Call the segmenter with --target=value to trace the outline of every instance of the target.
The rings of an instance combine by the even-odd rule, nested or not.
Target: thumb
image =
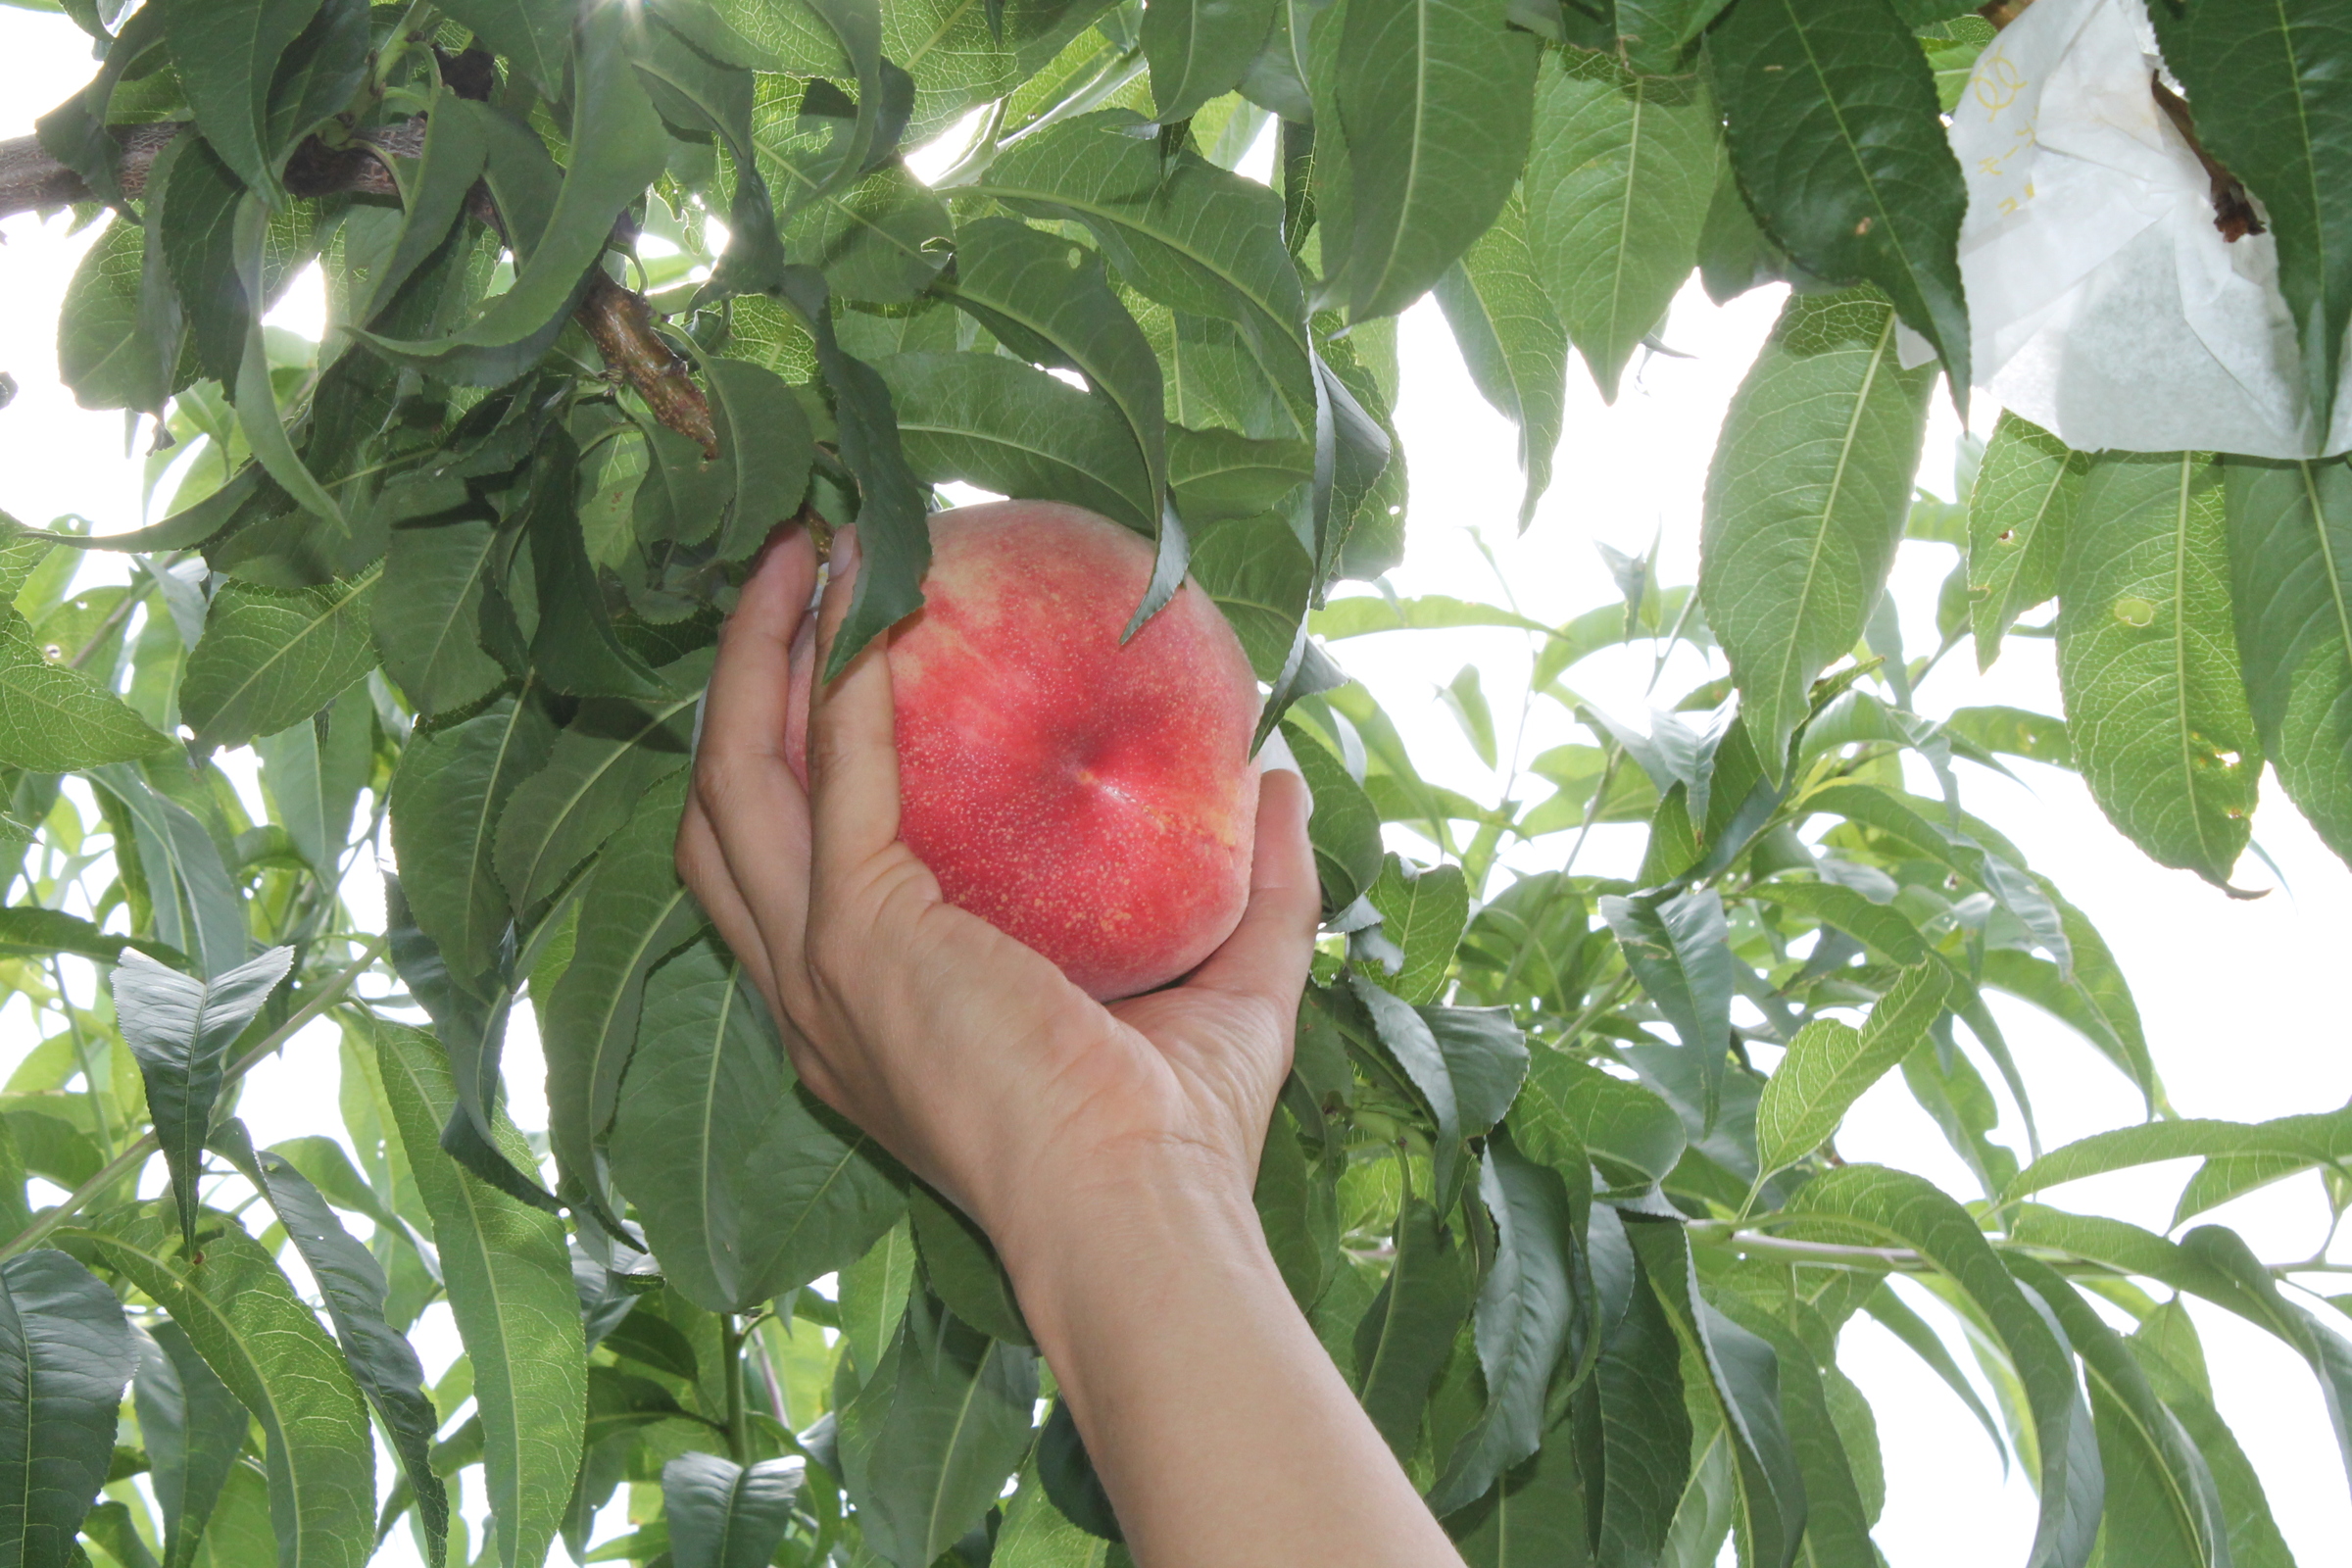
[[[1266,1002],[1285,1015],[1295,1009],[1308,971],[1320,913],[1320,891],[1306,827],[1310,801],[1302,778],[1283,768],[1261,774],[1249,904],[1236,930],[1195,974],[1189,986]]]

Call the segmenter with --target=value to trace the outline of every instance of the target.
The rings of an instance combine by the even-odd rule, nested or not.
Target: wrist
[[[1196,1145],[1178,1143],[1089,1160],[1085,1168],[1022,1184],[1031,1197],[1016,1210],[997,1218],[989,1228],[1028,1319],[1048,1353],[1073,1337],[1066,1331],[1076,1318],[1100,1317],[1107,1296],[1136,1299],[1175,1273],[1279,1277],[1252,1200],[1250,1177],[1229,1158]]]

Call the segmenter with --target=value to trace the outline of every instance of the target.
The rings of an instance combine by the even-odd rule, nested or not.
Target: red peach
[[[1175,981],[1202,961],[1236,927],[1248,899],[1258,771],[1249,753],[1260,696],[1243,647],[1206,592],[1191,581],[1129,642],[1119,641],[1152,570],[1153,547],[1133,532],[1080,508],[1048,502],[1007,501],[934,514],[924,608],[890,633],[903,838],[938,878],[944,897],[1045,955],[1098,1001],[1133,995]],[[804,781],[811,639],[806,633],[794,651],[786,753]]]

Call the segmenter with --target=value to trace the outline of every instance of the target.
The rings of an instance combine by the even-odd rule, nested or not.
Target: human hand
[[[1270,771],[1262,778],[1250,904],[1234,935],[1181,986],[1102,1006],[1033,951],[942,900],[936,879],[898,837],[899,800],[890,670],[879,640],[811,697],[808,792],[799,787],[784,751],[791,650],[815,579],[814,548],[805,531],[778,543],[748,583],[723,635],[708,697],[693,789],[677,842],[679,870],[769,1003],[803,1082],[974,1215],[1007,1253],[1038,1244],[1083,1190],[1176,1177],[1247,1198],[1274,1100],[1289,1064],[1296,1011],[1317,923],[1318,892],[1305,831],[1306,792],[1296,774]],[[826,646],[846,611],[857,553],[845,529],[820,621]]]

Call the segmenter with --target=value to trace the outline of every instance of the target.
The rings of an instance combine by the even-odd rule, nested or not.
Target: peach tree
[[[2125,973],[2091,922],[1962,801],[1961,776],[2019,758],[2078,770],[2117,827],[2157,859],[2224,884],[2247,841],[2263,763],[2331,848],[2352,855],[2352,488],[2343,463],[2077,452],[2006,418],[1950,505],[1913,499],[1931,400],[1970,384],[1957,239],[1966,194],[1940,120],[2015,1],[1378,0],[18,0],[88,34],[93,74],[0,156],[0,212],[68,209],[91,237],[57,325],[63,379],[145,443],[156,523],[101,537],[72,519],[0,533],[0,984],[13,1057],[0,1125],[0,1563],[340,1568],[375,1557],[535,1566],[549,1555],[653,1564],[1103,1565],[1126,1550],[986,1236],[794,1084],[772,1023],[672,871],[671,847],[715,631],[754,554],[778,528],[858,525],[866,552],[845,652],[918,608],[937,485],[1078,502],[1154,541],[1156,594],[1190,574],[1231,617],[1307,779],[1328,922],[1257,1185],[1266,1235],[1302,1311],[1472,1563],[1529,1565],[1872,1565],[1885,1474],[1871,1407],[1837,1356],[1857,1314],[1892,1330],[2039,1492],[2033,1566],[2287,1564],[2261,1484],[2216,1407],[2188,1300],[2236,1313],[2307,1361],[2345,1446],[2352,1348],[2327,1321],[2325,1258],[2265,1262],[2207,1209],[2303,1171],[2352,1202],[2352,1112],[2246,1124],[2182,1117],[2166,1099]],[[1395,317],[1433,292],[1479,389],[1521,432],[1525,525],[1551,478],[1574,359],[1610,397],[1694,270],[1714,296],[1791,286],[1712,455],[1696,586],[1620,562],[1624,600],[1551,626],[1492,604],[1372,593],[1408,530]],[[2156,29],[2224,198],[2265,220],[2312,386],[2333,386],[2352,297],[2352,32],[2325,0],[2152,0]],[[1424,778],[1374,696],[1343,671],[1348,640],[1465,624],[1514,629],[1579,741],[1517,759],[1470,671],[1448,698],[1503,788],[1489,801]],[[2135,1086],[2148,1119],[2046,1151],[1990,995],[2044,1008]],[[2053,637],[2068,711],[1915,710],[1914,688],[1964,643],[1988,665],[2007,637]],[[1892,1074],[1946,1135],[1976,1190],[1840,1158],[1834,1138],[1861,1092]],[[1578,695],[1579,662],[1688,647],[1712,673],[1637,732]],[[2199,1155],[2167,1235],[2035,1200],[2065,1180]],[[281,1052],[315,1090],[315,1130],[258,1149],[238,1115],[239,1080]],[[1883,588],[1898,551],[1953,553],[1934,651],[1905,652]],[[546,1058],[545,1133],[513,1122],[501,1050],[527,1005]],[[315,267],[329,307],[319,345],[264,324],[270,302]],[[1648,825],[1635,875],[1578,869],[1596,823]],[[438,1322],[463,1349],[428,1381],[417,1336]],[[1906,368],[1898,324],[1941,360]]]

